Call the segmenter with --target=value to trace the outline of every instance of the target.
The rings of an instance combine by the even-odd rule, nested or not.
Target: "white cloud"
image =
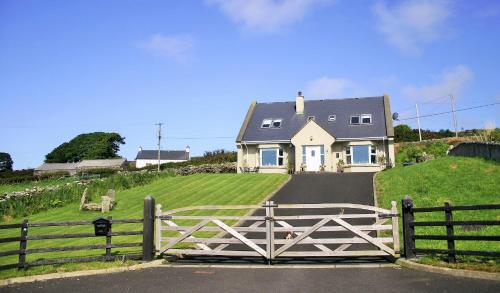
[[[309,12],[320,5],[331,2],[331,0],[206,0],[207,3],[217,5],[223,13],[236,23],[241,25],[246,29],[256,32],[260,32],[271,33],[276,32],[293,24],[301,20]]]
[[[320,99],[342,98],[358,96],[363,95],[365,92],[356,82],[349,79],[343,78],[337,78],[324,77],[308,82],[305,88],[304,94],[309,97]]]
[[[443,72],[437,81],[431,84],[420,86],[408,85],[403,87],[401,91],[403,96],[414,101],[425,102],[430,102],[442,99],[450,94],[459,95],[464,88],[473,78],[473,72],[467,67],[463,65],[458,65]]]
[[[405,53],[417,54],[421,52],[424,45],[446,36],[446,21],[449,17],[451,13],[451,8],[448,1],[444,0],[431,1],[429,0],[410,0],[389,8],[384,2],[376,3],[372,9],[377,19],[377,28],[386,38],[389,43]]]
[[[176,62],[180,63],[184,63],[188,61],[192,58],[194,46],[194,42],[192,37],[188,35],[167,36],[160,34],[154,34],[149,37],[145,42],[141,42],[138,46],[155,55],[167,58]]]

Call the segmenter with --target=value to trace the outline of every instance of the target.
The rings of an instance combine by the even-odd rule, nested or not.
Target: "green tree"
[[[418,140],[418,134],[415,135],[415,133],[411,127],[405,124],[401,124],[394,127],[395,142],[405,142],[414,141]]]
[[[0,172],[5,171],[12,171],[13,161],[9,153],[1,152],[0,153]]]
[[[45,162],[50,163],[55,163],[78,162],[87,159],[106,159],[119,157],[117,154],[121,144],[125,144],[125,138],[116,133],[95,132],[93,133],[80,134],[68,142],[65,142],[57,147],[48,154],[46,156]]]

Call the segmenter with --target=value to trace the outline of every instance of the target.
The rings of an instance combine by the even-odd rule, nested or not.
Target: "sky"
[[[457,109],[500,102],[500,1],[413,1],[313,0],[256,0],[112,1],[0,0],[0,151],[11,153],[15,169],[39,166],[52,149],[80,134],[97,131],[118,132],[127,139],[118,154],[130,160],[135,158],[139,146],[148,149],[156,149],[156,122],[164,123],[162,149],[182,149],[189,144],[193,155],[216,149],[234,150],[236,136],[251,102],[293,101],[298,90],[302,91],[306,99],[332,99],[390,94],[392,111],[399,113],[401,122],[416,128],[415,103],[419,104],[421,116],[451,110],[450,94],[455,97]],[[481,128],[497,124],[500,104],[456,113],[459,129]],[[438,130],[453,127],[451,114],[421,118],[421,128]]]

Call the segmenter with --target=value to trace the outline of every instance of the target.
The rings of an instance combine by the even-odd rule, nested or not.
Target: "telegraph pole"
[[[415,104],[416,108],[416,113],[418,126],[419,136],[419,140],[422,141],[421,127],[420,122],[420,118],[418,105],[417,103]]]
[[[154,125],[157,125],[158,127],[158,135],[157,133],[158,141],[158,172],[160,172],[160,164],[161,144],[161,128],[163,124],[164,123],[158,123]]]
[[[455,99],[453,95],[451,94],[450,93],[451,105],[452,111],[453,123],[455,131],[455,136],[458,137],[457,123],[455,107]]]

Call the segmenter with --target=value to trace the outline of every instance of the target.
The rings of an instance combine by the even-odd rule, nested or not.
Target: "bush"
[[[0,184],[20,183],[21,182],[32,181],[36,180],[36,177],[32,174],[34,174],[34,169],[23,169],[25,170],[10,171],[6,171],[0,172]]]
[[[409,144],[404,144],[400,149],[397,155],[396,160],[398,162],[406,162],[413,161],[415,160],[417,156],[422,155],[423,151],[422,147],[415,144],[407,143]]]
[[[66,177],[70,176],[70,173],[67,171],[59,171],[57,172],[41,174],[36,176],[37,179],[48,179],[57,178]]]
[[[179,168],[175,170],[175,175],[185,176],[200,173],[236,173],[237,169],[236,168],[236,163],[232,162],[234,163],[212,164],[207,164],[195,166],[188,166]]]
[[[94,169],[79,170],[76,174],[80,177],[84,177],[90,175],[100,175],[100,177],[107,177],[117,172],[117,170],[106,168],[96,168]]]
[[[450,146],[446,143],[442,141],[435,141],[424,151],[428,154],[434,155],[433,156],[436,158],[442,157],[446,156],[446,153],[449,147]]]

